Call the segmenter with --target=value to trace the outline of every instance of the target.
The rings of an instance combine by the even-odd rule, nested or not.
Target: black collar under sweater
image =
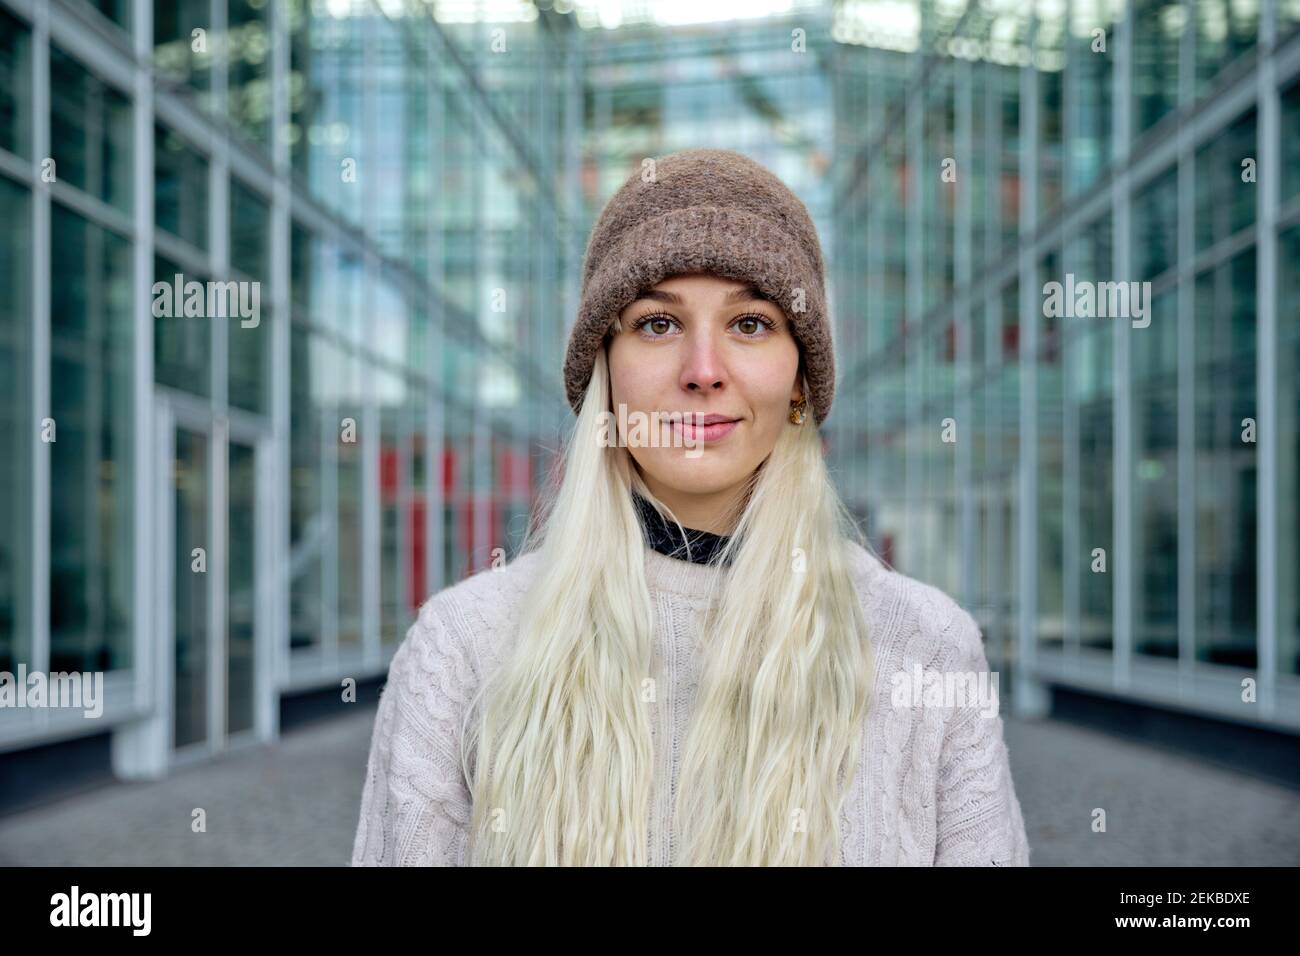
[[[698,564],[709,564],[727,543],[730,538],[701,530],[685,528],[685,537],[675,524],[659,514],[652,504],[633,491],[633,499],[640,515],[647,543],[654,550],[669,557]],[[689,555],[686,546],[688,541],[690,546]]]

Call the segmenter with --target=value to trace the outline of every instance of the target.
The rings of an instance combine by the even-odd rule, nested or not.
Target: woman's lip
[[[675,419],[671,422],[674,430],[688,440],[710,442],[719,440],[731,432],[739,425],[739,420],[702,425],[696,425],[692,423]]]

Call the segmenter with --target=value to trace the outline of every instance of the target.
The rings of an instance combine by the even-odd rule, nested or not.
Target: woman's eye
[[[670,317],[663,315],[652,315],[641,319],[634,324],[634,330],[650,338],[664,337],[672,330],[673,321]]]
[[[736,322],[736,327],[743,336],[756,337],[772,327],[772,323],[759,316],[752,315],[739,318]]]

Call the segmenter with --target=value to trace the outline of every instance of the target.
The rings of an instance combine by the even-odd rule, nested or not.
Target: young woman
[[[503,568],[481,572],[427,600],[392,661],[374,726],[353,865],[1027,865],[1029,852],[994,697],[973,692],[989,675],[980,632],[971,616],[938,590],[888,569],[866,549],[828,479],[818,427],[828,414],[835,386],[819,239],[804,206],[771,172],[730,150],[691,150],[650,161],[621,187],[601,213],[587,247],[580,312],[570,337],[564,370],[569,401],[577,415],[559,479],[520,556]]]

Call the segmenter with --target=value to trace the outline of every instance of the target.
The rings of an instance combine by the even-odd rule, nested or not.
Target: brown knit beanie
[[[576,413],[580,409],[597,353],[614,319],[640,292],[675,274],[706,273],[750,282],[783,308],[802,351],[809,390],[807,397],[818,425],[829,415],[835,384],[832,332],[826,305],[823,258],[815,227],[803,203],[772,172],[742,154],[722,149],[691,149],[646,162],[624,182],[602,210],[589,240],[584,261],[581,300],[564,359],[564,378],[568,401]]]

